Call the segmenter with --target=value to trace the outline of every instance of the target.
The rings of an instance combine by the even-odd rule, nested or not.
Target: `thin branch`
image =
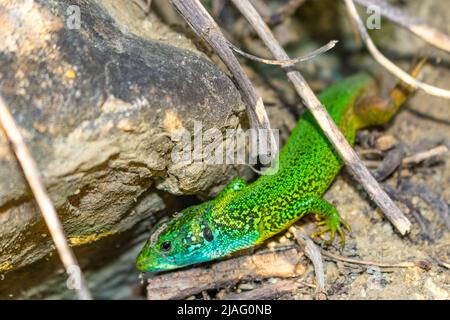
[[[388,19],[413,33],[420,38],[432,45],[438,48],[450,53],[450,37],[441,31],[434,28],[425,22],[417,18],[410,16],[398,8],[392,6],[384,0],[354,0],[359,4],[366,7],[373,6],[377,6],[380,10],[381,14]]]
[[[447,146],[443,145],[436,147],[429,150],[423,151],[415,154],[411,156],[405,157],[402,162],[404,164],[416,164],[433,157],[440,156],[446,154],[449,150]]]
[[[306,255],[311,261],[313,263],[317,285],[316,290],[316,294],[326,294],[325,285],[325,275],[322,257],[319,247],[307,236],[298,229],[294,227],[291,229],[298,244],[303,247]]]
[[[401,69],[383,55],[378,49],[370,37],[360,17],[354,4],[353,0],[344,0],[349,14],[357,25],[361,37],[367,48],[375,60],[387,70],[395,76],[414,88],[415,89],[419,89],[431,95],[448,99],[450,99],[450,91],[445,89],[439,88],[422,82],[416,79]]]
[[[225,287],[230,287],[241,281],[247,281],[259,279],[265,279],[274,277],[281,278],[288,278],[301,276],[306,271],[301,263],[303,258],[302,252],[296,247],[284,247],[260,252],[253,255],[245,255],[212,264],[209,268],[201,267],[181,270],[169,273],[158,275],[148,279],[147,292],[147,298],[150,300],[159,300],[180,299],[197,294],[203,291]]]
[[[398,146],[386,152],[382,162],[373,173],[374,177],[380,182],[386,180],[392,173],[396,171],[398,167],[402,164],[402,161],[405,156],[405,152],[402,145],[398,145]]]
[[[278,149],[274,135],[270,125],[269,119],[265,109],[261,98],[257,93],[254,87],[242,68],[230,47],[229,43],[214,20],[203,6],[199,0],[171,0],[172,4],[188,23],[197,34],[208,42],[220,58],[231,72],[239,87],[244,101],[246,105],[247,114],[252,128],[261,128],[269,131],[271,139],[270,146],[273,154],[277,154]]]
[[[398,146],[386,152],[382,160],[368,160],[364,161],[364,164],[369,167],[377,168],[378,169],[372,173],[379,182],[383,181],[395,171],[397,170],[400,165],[414,165],[429,159],[441,156],[449,152],[448,146],[441,145],[428,150],[422,151],[406,157],[405,152],[399,144]],[[377,149],[367,149],[359,152],[360,155],[371,154],[375,154],[380,156],[384,155],[382,151]]]
[[[284,69],[306,106],[311,112],[329,140],[338,152],[345,163],[351,170],[355,177],[368,193],[371,199],[378,205],[385,215],[402,235],[406,234],[411,229],[411,223],[383,190],[364,165],[331,118],[325,108],[320,102],[299,72],[294,70],[290,67],[285,67]],[[275,38],[270,30],[261,17],[248,0],[232,0],[234,4],[248,20],[276,59],[283,60],[287,60],[290,58]]]
[[[9,140],[16,156],[22,168],[25,177],[34,195],[52,237],[61,260],[66,269],[66,272],[72,276],[77,276],[79,281],[80,286],[77,290],[78,298],[84,300],[91,300],[91,295],[75,256],[72,250],[69,246],[66,238],[64,234],[63,228],[55,209],[45,189],[42,178],[36,163],[33,158],[20,132],[18,127],[3,98],[0,95],[0,124]],[[74,271],[80,273],[75,275]]]
[[[256,56],[248,53],[240,49],[230,42],[229,41],[229,46],[235,51],[241,55],[251,60],[270,65],[287,66],[306,61],[313,59],[318,56],[328,51],[334,47],[338,41],[336,40],[332,40],[325,45],[309,53],[304,56],[297,57],[293,59],[283,60],[279,60],[267,59]]]
[[[349,263],[353,264],[364,265],[368,265],[387,268],[406,268],[421,267],[424,263],[423,261],[415,262],[406,261],[393,263],[380,262],[376,261],[368,260],[361,260],[349,258],[341,256],[322,250],[322,254],[330,259]]]

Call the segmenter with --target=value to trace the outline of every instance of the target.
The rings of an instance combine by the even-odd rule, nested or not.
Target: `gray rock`
[[[192,130],[194,121],[202,121],[204,130],[214,127],[220,130],[237,127],[244,109],[238,92],[229,78],[201,53],[168,45],[170,38],[163,43],[136,36],[118,21],[113,19],[101,1],[67,0],[6,1],[0,4],[0,53],[0,89],[22,131],[43,174],[47,188],[62,220],[70,241],[74,246],[83,245],[130,230],[140,222],[166,207],[162,194],[195,194],[219,184],[236,173],[230,166],[174,165],[171,160],[171,151],[176,143],[170,139],[170,132],[180,127]],[[4,135],[0,130],[0,273],[27,266],[54,251],[53,244]],[[68,5],[78,5],[81,10],[81,30],[69,29],[67,11]],[[99,254],[94,250],[85,250],[87,257]],[[82,255],[80,259],[89,265],[89,259]]]

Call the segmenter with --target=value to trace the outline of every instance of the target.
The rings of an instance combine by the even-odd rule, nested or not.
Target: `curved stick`
[[[416,79],[401,69],[383,55],[378,49],[370,37],[360,17],[354,4],[353,0],[344,0],[348,11],[351,17],[357,25],[361,37],[367,48],[375,60],[387,70],[395,76],[415,89],[419,89],[431,95],[448,99],[450,99],[450,91],[445,89],[439,88],[422,82]]]
[[[22,136],[16,123],[3,98],[0,95],[0,125],[3,129],[11,144],[14,152],[21,166],[26,179],[32,191],[46,223],[62,262],[66,269],[66,271],[69,275],[78,277],[79,288],[76,288],[79,299],[84,300],[88,300],[92,299],[91,295],[75,256],[72,250],[69,246],[60,220],[47,192],[46,192],[43,181],[36,163],[33,158]]]

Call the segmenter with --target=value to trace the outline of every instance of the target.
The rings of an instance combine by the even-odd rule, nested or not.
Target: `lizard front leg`
[[[266,239],[287,228],[308,213],[316,214],[324,220],[318,223],[324,227],[314,234],[313,237],[321,235],[327,232],[330,232],[330,238],[329,242],[333,242],[336,232],[341,236],[341,245],[344,246],[345,242],[345,235],[342,227],[346,228],[349,232],[351,230],[350,226],[344,221],[335,207],[327,201],[317,196],[307,196],[296,201],[280,212],[273,211],[272,214],[267,215],[261,220],[260,228],[261,240]]]

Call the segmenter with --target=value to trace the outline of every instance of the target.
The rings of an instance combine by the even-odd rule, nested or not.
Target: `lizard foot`
[[[349,224],[337,213],[332,215],[317,223],[318,226],[324,226],[310,237],[316,237],[321,236],[330,231],[330,239],[325,241],[326,244],[331,244],[334,240],[336,232],[338,233],[341,239],[340,244],[343,249],[345,245],[345,235],[343,229],[344,227],[349,232],[351,232],[351,228]]]

